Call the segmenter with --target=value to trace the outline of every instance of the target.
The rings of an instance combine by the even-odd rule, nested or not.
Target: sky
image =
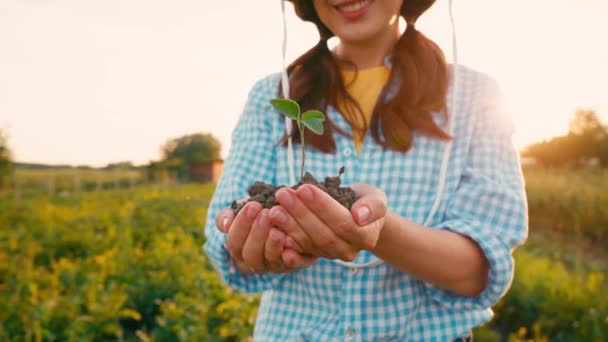
[[[242,110],[248,91],[256,80],[281,69],[282,24],[279,0],[243,0],[221,1],[199,0],[0,0],[0,129],[8,132],[10,145],[16,161],[101,166],[111,162],[126,161],[142,164],[159,158],[160,146],[169,139],[196,132],[210,132],[222,142],[222,156],[226,157],[229,148],[231,132]],[[454,11],[457,28],[458,62],[493,76],[501,86],[516,127],[515,144],[521,148],[532,142],[567,132],[568,122],[577,108],[593,109],[608,123],[608,46],[605,42],[608,34],[608,2],[604,0],[455,0]],[[440,45],[451,62],[452,54],[447,0],[440,0],[418,22],[417,28]],[[299,21],[288,4],[288,62],[312,46],[318,39],[314,26]]]

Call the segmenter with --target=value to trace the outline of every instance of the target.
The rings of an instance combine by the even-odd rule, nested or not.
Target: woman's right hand
[[[285,233],[272,226],[270,222],[268,209],[263,209],[260,203],[252,201],[244,206],[235,218],[231,208],[227,208],[216,214],[216,228],[227,235],[226,247],[230,252],[238,270],[243,273],[255,272],[259,274],[267,272],[276,273],[286,273],[311,266],[319,258],[299,253],[292,249],[285,247],[285,242],[288,238]]]

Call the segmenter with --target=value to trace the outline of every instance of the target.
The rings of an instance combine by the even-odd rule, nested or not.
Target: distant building
[[[212,161],[208,161],[190,164],[188,168],[188,172],[189,180],[197,182],[207,183],[208,182],[217,182],[221,174],[223,166],[223,160],[214,160]]]

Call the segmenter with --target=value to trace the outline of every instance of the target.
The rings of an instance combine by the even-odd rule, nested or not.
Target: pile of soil
[[[307,171],[300,181],[295,185],[290,188],[297,190],[302,184],[312,184],[323,191],[327,193],[338,202],[348,209],[350,209],[357,199],[355,192],[349,187],[340,187],[341,181],[340,177],[344,172],[344,166],[339,171],[339,175],[335,177],[326,177],[324,182],[319,182]],[[255,201],[261,204],[265,208],[269,209],[275,206],[279,205],[275,197],[276,192],[285,185],[276,186],[259,181],[257,181],[248,188],[249,197],[246,201],[238,202],[236,200],[232,202],[231,207],[235,216],[249,201]]]

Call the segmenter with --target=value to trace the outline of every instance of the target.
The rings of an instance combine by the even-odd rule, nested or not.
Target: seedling
[[[298,103],[289,99],[275,99],[269,100],[275,109],[287,117],[296,121],[300,133],[301,151],[302,158],[301,167],[300,178],[304,177],[305,149],[305,128],[309,129],[316,134],[322,135],[324,131],[324,127],[323,123],[325,119],[325,115],[321,112],[317,110],[309,110],[302,113]]]
[[[322,135],[324,131],[324,127],[323,123],[326,118],[324,114],[317,110],[310,110],[302,113],[299,104],[293,100],[277,98],[270,100],[273,107],[288,118],[295,120],[299,130],[300,136],[302,160],[301,164],[300,181],[290,187],[296,191],[302,184],[311,184],[321,189],[349,210],[357,198],[355,192],[349,187],[340,187],[341,181],[340,177],[344,172],[344,167],[340,168],[338,177],[325,177],[325,181],[319,182],[308,172],[304,173],[305,155],[305,129],[307,128],[316,134]],[[271,208],[278,205],[275,195],[278,190],[285,185],[278,186],[258,181],[248,187],[249,198],[245,201],[233,201],[231,205],[235,217],[248,201],[255,201],[261,204],[265,208]]]

